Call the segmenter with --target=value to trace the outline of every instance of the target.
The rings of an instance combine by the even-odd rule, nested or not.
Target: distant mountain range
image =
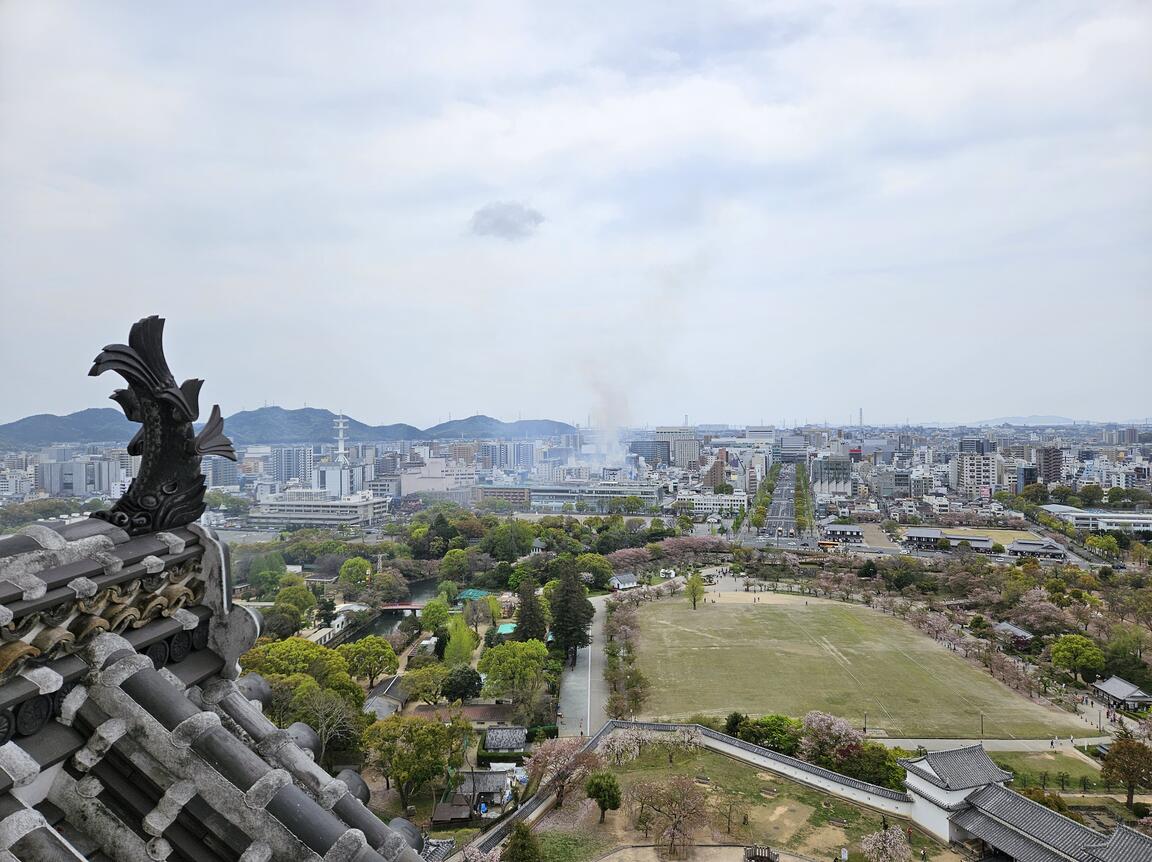
[[[1040,415],[1030,415],[1028,416],[1009,416],[977,421],[973,425],[978,427],[991,426],[1000,426],[1004,425],[1037,427],[1046,426],[1068,426],[1084,423],[1071,418],[1058,416]]]
[[[127,442],[140,426],[127,420],[119,410],[112,408],[93,408],[62,416],[43,414],[28,417],[0,426],[0,447],[19,448],[65,443]],[[426,429],[400,423],[380,426],[373,426],[348,418],[348,439],[352,442],[364,442],[437,439],[534,438],[554,436],[573,432],[575,428],[567,423],[550,420],[521,420],[514,422],[502,422],[489,416],[477,415],[463,419],[448,421]],[[225,419],[225,432],[238,445],[265,443],[310,443],[332,441],[335,435],[333,424],[336,414],[317,408],[286,409],[279,407],[266,407],[237,413]]]

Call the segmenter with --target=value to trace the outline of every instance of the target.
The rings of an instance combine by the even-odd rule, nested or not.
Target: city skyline
[[[5,4],[0,20],[0,224],[0,291],[12,316],[36,325],[9,326],[0,345],[5,419],[103,404],[100,385],[73,377],[97,344],[147,313],[171,319],[177,370],[198,355],[213,398],[231,411],[267,403],[323,403],[369,420],[429,424],[452,415],[595,417],[614,425],[676,421],[684,414],[837,422],[861,403],[874,420],[960,422],[1028,413],[1127,420],[1152,409],[1129,401],[1144,387],[1152,262],[1152,75],[1145,61],[1152,11],[1145,3],[931,4],[874,3],[821,6],[782,2],[764,10],[618,5],[571,10],[483,4],[441,13],[424,8],[265,6],[163,6],[142,17],[131,4]],[[60,389],[49,393],[24,368],[29,356]]]
[[[596,422],[591,414],[581,417],[547,416],[521,412],[514,416],[500,416],[481,410],[460,415],[448,413],[426,424],[409,423],[402,417],[391,417],[379,422],[368,422],[349,410],[333,410],[323,405],[307,404],[297,407],[270,403],[223,412],[225,416],[276,408],[286,411],[305,409],[320,410],[374,427],[394,425],[411,425],[417,429],[426,430],[445,424],[479,418],[492,419],[507,424],[523,421],[562,422],[577,428],[601,429],[608,428],[620,431],[651,429],[658,427],[732,428],[736,429],[761,426],[781,429],[806,427],[835,429],[920,427],[945,429],[957,427],[992,428],[1003,426],[1026,428],[1111,425],[1145,427],[1152,425],[1152,417],[1135,417],[1119,418],[1107,417],[1085,418],[1041,414],[988,417],[963,421],[948,421],[906,417],[902,419],[871,419],[858,410],[857,416],[841,423],[833,420],[789,417],[725,420],[721,417],[708,417],[698,420],[687,414],[664,421],[633,422],[626,425],[607,426]],[[115,409],[104,405],[94,405],[69,413],[45,413],[8,417],[0,416],[0,426],[42,416],[65,418],[83,410],[105,409],[115,413]]]

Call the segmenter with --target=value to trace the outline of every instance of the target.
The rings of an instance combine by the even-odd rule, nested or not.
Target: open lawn
[[[1105,790],[1099,765],[1088,761],[1081,757],[1060,751],[1042,752],[991,752],[992,759],[1003,768],[1013,772],[1015,776],[1014,787],[1044,787],[1049,790],[1061,790],[1060,773],[1066,773],[1065,788],[1070,792],[1082,790],[1081,779],[1087,778],[1089,792]]]
[[[734,710],[755,714],[780,713],[798,717],[815,708],[841,716],[860,726],[867,711],[869,731],[883,731],[890,737],[937,738],[978,738],[982,712],[985,738],[1036,738],[1086,733],[1086,725],[1069,715],[1027,700],[900,620],[860,606],[782,595],[766,597],[762,603],[750,604],[744,593],[723,593],[718,604],[702,603],[695,612],[683,596],[642,605],[638,665],[651,681],[651,695],[645,710],[646,716],[681,720],[699,712],[720,716]]]

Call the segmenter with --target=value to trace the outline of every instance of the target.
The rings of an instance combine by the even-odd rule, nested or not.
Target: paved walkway
[[[981,744],[989,751],[1052,751],[1051,738],[1045,739],[975,739],[931,738],[892,738],[870,737],[871,741],[879,743],[890,748],[897,747],[909,750],[915,750],[922,747],[928,750],[943,750]],[[1102,736],[1098,737],[1075,737],[1075,746],[1090,746],[1110,741],[1111,737]],[[1055,749],[1066,753],[1075,750],[1067,737],[1060,739]]]
[[[596,731],[607,721],[605,707],[608,696],[608,686],[604,679],[604,625],[606,596],[598,596],[590,599],[596,611],[590,630],[592,641],[588,647],[578,651],[575,667],[564,669],[561,680],[559,731],[560,736],[587,736]]]

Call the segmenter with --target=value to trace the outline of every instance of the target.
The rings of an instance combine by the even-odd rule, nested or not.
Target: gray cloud
[[[511,241],[523,240],[533,236],[545,219],[542,213],[532,208],[516,202],[492,202],[478,209],[473,215],[471,221],[471,233],[480,236],[489,236]]]

